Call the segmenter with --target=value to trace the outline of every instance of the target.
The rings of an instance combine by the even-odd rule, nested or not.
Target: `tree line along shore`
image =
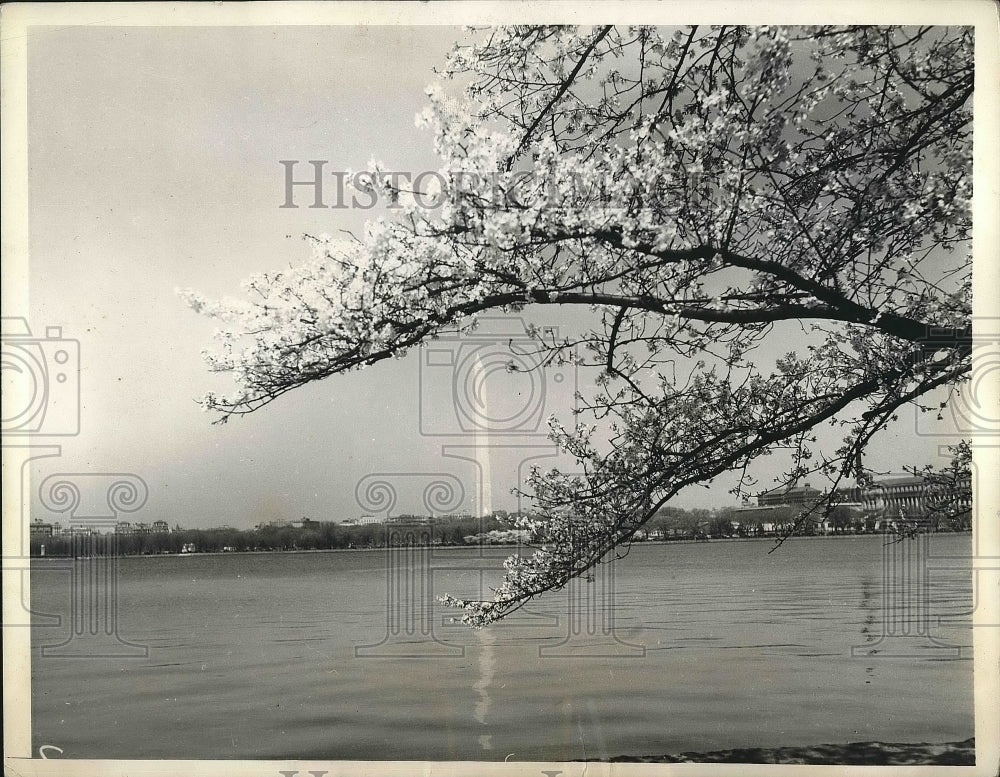
[[[530,533],[512,528],[512,520],[518,515],[499,510],[485,517],[453,516],[432,518],[404,514],[387,522],[358,525],[306,519],[294,523],[274,522],[247,529],[228,527],[186,529],[176,526],[172,530],[152,532],[72,530],[49,534],[36,528],[52,526],[36,522],[32,527],[30,546],[31,556],[132,555],[313,550],[370,549],[404,545],[471,546],[483,544],[532,544]],[[884,521],[836,507],[827,518],[795,522],[801,511],[791,506],[770,510],[765,520],[735,508],[715,509],[664,508],[636,534],[634,541],[681,541],[765,537],[873,534],[896,529]],[[971,528],[965,518],[924,519],[918,526],[923,531],[966,531]]]

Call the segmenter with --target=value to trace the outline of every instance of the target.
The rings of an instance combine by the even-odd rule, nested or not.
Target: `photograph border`
[[[607,21],[672,25],[684,23],[802,24],[824,22],[975,25],[974,165],[973,169],[974,320],[1000,316],[1000,86],[1000,34],[997,5],[989,0],[879,0],[875,2],[719,2],[712,0],[612,3],[555,1],[543,3],[499,2],[195,3],[11,3],[0,7],[0,72],[2,95],[2,182],[3,316],[27,316],[29,287],[27,40],[32,26],[264,26],[501,24],[515,22],[588,24]],[[533,774],[557,777],[676,774],[748,775],[779,771],[794,775],[863,770],[865,774],[930,773],[935,767],[825,767],[737,764],[535,763],[380,761],[193,761],[48,760],[31,751],[31,629],[5,622],[3,630],[4,730],[4,771],[19,777],[201,775],[273,777],[307,775],[481,775]],[[977,765],[973,767],[943,767],[956,774],[996,775],[1000,758],[1000,614],[1000,481],[986,476],[976,485],[973,573],[977,606],[973,623]],[[5,444],[3,468],[3,613],[30,605],[26,558],[21,569],[6,563],[24,552],[18,541],[28,533],[26,510],[20,499],[29,469],[9,460]],[[989,436],[974,440],[975,465],[980,473],[1000,472],[1000,438]],[[985,399],[1000,407],[1000,391],[994,370]],[[57,445],[28,445],[36,456],[51,455]]]

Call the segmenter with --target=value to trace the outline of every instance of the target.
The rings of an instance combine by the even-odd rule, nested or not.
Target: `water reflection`
[[[489,627],[476,631],[480,644],[478,664],[479,676],[473,688],[478,695],[474,711],[474,719],[484,726],[488,725],[487,718],[491,704],[489,690],[492,683],[496,663],[495,650],[496,643],[494,633]],[[483,750],[493,750],[492,736],[488,734],[481,734],[476,738]]]
[[[880,537],[790,541],[775,555],[766,541],[636,547],[615,569],[615,635],[646,650],[641,658],[589,649],[586,656],[547,654],[567,640],[566,598],[557,594],[531,604],[536,616],[479,630],[441,628],[429,637],[435,660],[422,660],[419,630],[399,629],[386,652],[387,563],[379,553],[260,554],[185,558],[125,558],[121,563],[119,622],[123,637],[150,646],[149,659],[92,661],[40,657],[38,648],[66,638],[51,627],[33,628],[32,724],[35,743],[58,746],[73,758],[268,758],[466,760],[544,760],[857,741],[959,741],[973,734],[971,660],[933,660],[933,655],[875,659],[869,653],[883,633],[882,547]],[[970,568],[957,565],[929,577],[928,614],[934,640],[962,648],[972,644],[968,621],[938,623],[936,615],[969,612],[972,600]],[[414,579],[402,596],[421,602],[420,624],[440,624],[445,615],[430,596],[446,590],[460,597],[480,579],[460,572],[478,563],[469,550],[435,550],[435,565],[452,558],[456,571],[434,568],[433,593]],[[64,575],[32,574],[32,605],[41,613],[68,615]],[[972,554],[968,536],[934,537],[935,547],[955,559]],[[382,645],[378,656],[358,658],[356,647]]]

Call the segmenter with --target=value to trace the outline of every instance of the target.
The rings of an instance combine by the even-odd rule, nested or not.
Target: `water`
[[[425,604],[444,591],[466,596],[496,580],[500,561],[467,549],[310,553],[128,558],[118,561],[118,641],[75,638],[56,651],[84,656],[40,655],[41,648],[67,641],[74,611],[66,562],[48,558],[33,563],[32,607],[38,613],[63,615],[62,624],[33,627],[32,718],[34,747],[56,745],[72,758],[553,760],[857,741],[949,741],[973,736],[970,537],[938,534],[929,539],[930,570],[926,592],[898,565],[900,553],[920,562],[923,545],[888,551],[896,566],[885,589],[882,538],[858,537],[792,540],[771,556],[768,540],[636,546],[627,558],[501,624],[475,632],[448,622],[451,611]],[[609,585],[614,584],[614,632],[607,629]],[[148,658],[129,657],[126,642],[148,647]],[[81,571],[100,571],[95,561],[84,561]]]

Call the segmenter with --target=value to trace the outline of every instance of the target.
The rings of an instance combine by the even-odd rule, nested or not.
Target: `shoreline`
[[[119,554],[116,558],[169,558],[247,555],[329,553],[384,552],[388,547],[345,548],[318,548],[228,551],[198,551],[186,553],[151,553]],[[704,540],[686,538],[670,540],[647,540],[633,543],[632,547],[689,544],[700,545],[724,542],[766,542],[777,543],[778,537],[721,537]],[[497,543],[484,545],[421,545],[416,547],[432,549],[436,551],[498,549],[515,549],[522,546],[515,544]],[[786,538],[782,543],[797,540],[823,540],[857,538],[880,537],[884,535],[874,533],[802,535]],[[31,562],[49,559],[56,560],[63,560],[75,558],[68,555],[56,555],[48,554],[43,556],[31,555]],[[930,534],[951,536],[956,535],[972,535],[972,530],[951,532],[934,532]],[[409,546],[389,546],[390,551],[404,549]],[[77,556],[76,558],[96,558],[105,556]]]
[[[728,763],[761,764],[836,765],[907,765],[920,766],[933,765],[972,766],[976,765],[975,737],[966,740],[940,743],[895,743],[872,741],[806,746],[793,746],[769,748],[737,748],[705,752],[684,752],[677,754],[642,756],[617,756],[606,759],[576,759],[587,762],[636,763]]]

